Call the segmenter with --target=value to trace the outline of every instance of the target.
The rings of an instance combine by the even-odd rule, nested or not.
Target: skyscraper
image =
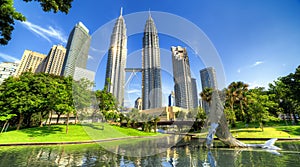
[[[143,46],[142,61],[143,61],[142,66],[143,71],[142,72],[142,93],[143,109],[160,108],[162,105],[162,98],[161,81],[160,58],[160,53],[158,33],[153,20],[150,14],[149,13],[149,17],[146,23],[144,30],[143,42]]]
[[[11,76],[14,76],[15,75],[19,64],[15,62],[4,62],[0,63],[0,84],[2,84],[5,79]]]
[[[175,95],[175,102],[176,106],[188,109],[192,109],[193,107],[192,83],[191,76],[189,60],[186,50],[187,49],[180,46],[175,47],[173,45],[171,48],[172,54],[173,74],[175,86],[174,85]]]
[[[124,19],[122,15],[122,10],[121,8],[121,13],[115,24],[111,37],[111,41],[110,46],[108,53],[108,57],[106,69],[106,77],[105,86],[107,86],[107,88],[108,92],[112,93],[117,100],[119,104],[123,106],[124,100],[125,68],[126,64],[127,48],[127,44],[126,27]]]
[[[53,46],[49,52],[47,57],[45,58],[43,62],[43,66],[41,71],[47,73],[57,75],[61,75],[61,73],[66,52],[66,48],[60,45],[53,45]]]
[[[135,108],[139,110],[142,110],[142,100],[139,96],[135,101]]]
[[[214,68],[213,67],[210,67],[200,70],[200,74],[201,80],[202,89],[207,88],[205,87],[209,88],[212,88],[213,90],[217,90],[217,86],[216,73]]]
[[[171,91],[170,95],[168,97],[168,106],[175,106],[175,99],[174,101],[175,95],[173,91]]]
[[[198,94],[197,87],[197,83],[195,78],[191,78],[192,88],[192,90],[191,94],[192,92],[193,106],[192,104],[193,108],[198,108],[199,104],[198,106]]]
[[[202,91],[206,88],[212,88],[213,90],[217,90],[217,82],[215,69],[213,67],[210,67],[200,70],[201,83],[202,87]],[[206,114],[210,113],[209,112],[209,105],[206,101],[202,100],[204,111],[205,109]]]
[[[75,25],[69,36],[67,46],[66,45],[67,50],[62,70],[61,74],[64,76],[73,76],[75,71],[75,67],[84,68],[85,70],[88,57],[89,48],[90,46],[91,37],[89,34],[89,30],[82,24],[84,23],[79,22],[79,23]]]
[[[47,55],[36,52],[34,52],[29,50],[25,50],[22,57],[20,64],[17,70],[16,75],[17,76],[21,75],[21,73],[28,71],[30,71],[34,73],[41,64],[44,59],[45,59],[46,56]]]

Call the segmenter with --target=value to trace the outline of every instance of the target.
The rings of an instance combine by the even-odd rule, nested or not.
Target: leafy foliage
[[[63,77],[46,74],[42,73],[34,74],[30,72],[26,72],[17,78],[9,77],[0,87],[0,115],[15,115],[18,120],[15,120],[14,117],[9,117],[9,118],[13,124],[17,124],[17,129],[19,129],[25,122],[27,127],[31,126],[33,124],[37,124],[36,122],[32,123],[32,116],[36,114],[40,115],[39,124],[41,124],[42,120],[45,119],[49,112],[55,111],[59,114],[65,114],[69,113],[74,112],[74,108],[72,96],[72,78],[68,77],[67,78]]]
[[[14,0],[3,0],[1,1],[0,12],[0,41],[0,45],[4,45],[8,44],[9,40],[11,40],[11,36],[12,32],[14,29],[15,20],[24,21],[26,20],[25,16],[15,10],[14,5]],[[52,11],[56,14],[59,10],[60,11],[67,14],[68,13],[70,8],[71,8],[71,4],[73,0],[24,0],[22,1],[28,2],[35,1],[39,2],[43,10],[47,12]]]

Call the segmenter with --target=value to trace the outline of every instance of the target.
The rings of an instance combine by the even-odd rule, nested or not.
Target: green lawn
[[[245,138],[298,138],[296,137],[300,138],[300,126],[279,126],[275,127],[265,127],[263,132],[260,128],[246,128],[242,129],[232,130],[231,131],[234,137]],[[291,130],[288,130],[289,129]]]
[[[79,141],[96,140],[112,138],[116,138],[132,136],[151,136],[160,135],[157,133],[150,133],[142,132],[134,129],[126,128],[122,128],[117,126],[113,126],[103,123],[105,124],[100,124],[78,125],[69,125],[69,133],[67,134],[65,133],[66,129],[66,125],[52,125],[50,129],[46,126],[41,128],[39,127],[25,129],[10,131],[0,134],[0,143],[10,143],[31,142],[52,142],[75,141]]]
[[[269,127],[265,127],[263,133],[262,130],[259,128],[247,128],[235,129],[231,130],[233,137],[242,138],[300,138],[300,127],[299,125],[297,126],[279,126]],[[206,133],[202,133],[202,134],[196,136],[199,137],[206,137]]]

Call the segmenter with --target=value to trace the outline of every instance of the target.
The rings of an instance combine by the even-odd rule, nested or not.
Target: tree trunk
[[[23,115],[24,114],[20,113],[19,120],[17,127],[16,131],[17,130],[19,130],[21,126],[23,119]]]
[[[42,125],[43,122],[42,119],[42,112],[39,112],[39,125],[40,123],[39,127],[43,127],[43,123]]]
[[[25,117],[28,117],[24,120],[28,121],[26,123],[26,128],[30,128],[31,127],[30,123],[31,125],[31,118],[32,114],[30,114]]]
[[[292,113],[294,120],[294,124],[297,125],[298,123],[298,121],[296,117],[295,111],[293,109]]]
[[[68,130],[69,126],[68,128],[69,122],[69,113],[67,113],[66,127],[66,134],[68,134],[68,132],[69,128]]]
[[[2,134],[4,130],[7,125],[8,121],[7,119],[1,131]]]
[[[53,111],[49,111],[49,118],[48,129],[50,129],[51,124],[52,112]]]
[[[264,131],[264,129],[263,124],[264,123],[260,122],[260,127],[262,131],[263,133]]]
[[[56,124],[58,124],[61,114],[57,114],[57,117]]]
[[[154,128],[154,133],[157,133],[157,121],[155,121]]]
[[[76,112],[75,120],[75,124],[77,124],[78,118],[78,112]]]

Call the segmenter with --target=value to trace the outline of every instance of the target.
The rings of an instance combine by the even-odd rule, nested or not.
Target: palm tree
[[[205,87],[204,89],[200,94],[200,95],[203,101],[204,100],[205,101],[210,105],[212,98],[213,89],[211,88]]]
[[[227,100],[229,104],[230,108],[233,113],[234,109],[234,104],[237,103],[239,104],[239,107],[241,111],[241,116],[244,121],[245,117],[244,106],[247,106],[247,99],[248,87],[249,85],[244,83],[240,81],[237,82],[232,82],[228,87],[228,89],[226,89],[226,94]]]
[[[157,130],[157,124],[160,120],[159,116],[154,116],[153,120],[154,124],[154,131],[156,134]]]
[[[205,87],[201,93],[200,94],[201,97],[204,102],[205,102],[204,105],[205,108],[204,109],[207,115],[209,112],[209,108],[205,107],[207,103],[210,108],[211,105],[213,90],[212,88]]]

